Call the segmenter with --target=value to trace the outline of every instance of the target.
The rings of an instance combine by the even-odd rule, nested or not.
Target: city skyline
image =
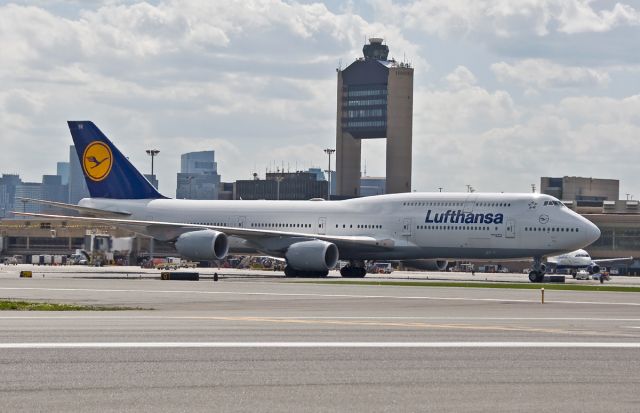
[[[327,165],[323,149],[335,146],[336,68],[344,68],[359,56],[368,37],[382,36],[396,59],[409,61],[415,69],[412,190],[424,191],[465,191],[470,184],[478,191],[528,191],[540,176],[589,176],[620,179],[620,193],[640,197],[635,141],[640,133],[640,63],[633,52],[640,34],[640,1],[624,0],[615,4],[575,0],[491,1],[377,1],[350,3],[267,0],[223,3],[193,0],[182,2],[99,1],[86,3],[22,2],[0,6],[0,43],[6,56],[0,74],[4,87],[0,94],[0,123],[3,133],[0,161],[4,173],[17,172],[28,182],[53,171],[71,143],[65,120],[92,119],[125,151],[142,174],[151,171],[146,149],[159,148],[157,175],[163,195],[174,195],[179,153],[215,149],[223,181],[250,179],[252,172],[262,174],[271,165],[300,170]],[[384,176],[384,141],[371,141],[362,146],[369,175]]]

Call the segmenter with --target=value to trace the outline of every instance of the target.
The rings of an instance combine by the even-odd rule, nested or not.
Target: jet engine
[[[285,255],[288,265],[297,270],[304,271],[326,271],[332,268],[337,264],[339,256],[338,249],[335,244],[329,242],[318,240],[312,240],[308,241],[303,241],[292,244],[287,250]]]
[[[594,264],[590,266],[589,265],[588,270],[589,274],[596,274],[600,273],[600,267],[596,264]]]
[[[445,271],[447,267],[449,261],[438,259],[421,259],[419,260],[407,260],[403,261],[404,265],[408,267],[420,270],[431,271]]]
[[[206,261],[223,259],[227,254],[229,247],[227,235],[221,232],[207,229],[189,232],[180,235],[176,241],[175,246],[177,250],[181,255],[190,259]]]

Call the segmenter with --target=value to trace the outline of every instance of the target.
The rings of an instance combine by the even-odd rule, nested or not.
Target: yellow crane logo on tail
[[[98,141],[93,141],[88,145],[84,151],[82,162],[84,173],[92,180],[98,182],[104,180],[109,174],[112,168],[112,153],[110,148],[105,143]]]

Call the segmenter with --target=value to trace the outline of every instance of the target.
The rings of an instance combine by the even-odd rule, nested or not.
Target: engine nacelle
[[[431,271],[445,271],[448,265],[448,260],[431,259],[422,259],[418,260],[407,260],[402,262],[408,267],[420,270]]]
[[[175,244],[177,251],[183,256],[190,259],[205,261],[222,259],[228,254],[229,245],[227,235],[221,232],[207,229],[208,230],[199,230],[185,233],[179,236]]]
[[[588,266],[588,271],[591,275],[600,273],[601,268],[597,265],[595,264],[589,267]]]
[[[337,264],[339,257],[338,249],[335,244],[329,242],[318,240],[311,240],[298,242],[289,246],[285,255],[288,264],[294,269],[302,271],[326,271],[332,268]]]

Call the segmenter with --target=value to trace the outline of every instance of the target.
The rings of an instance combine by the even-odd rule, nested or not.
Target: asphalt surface
[[[198,282],[160,281],[157,273],[130,269],[38,269],[32,279],[17,279],[17,269],[0,268],[0,298],[135,307],[141,310],[86,312],[0,312],[0,403],[3,411],[320,411],[594,411],[629,412],[640,410],[640,293],[547,291],[543,305],[538,290],[407,287],[293,283],[272,274],[227,272],[217,283],[208,278]],[[442,278],[438,272],[416,277]]]

